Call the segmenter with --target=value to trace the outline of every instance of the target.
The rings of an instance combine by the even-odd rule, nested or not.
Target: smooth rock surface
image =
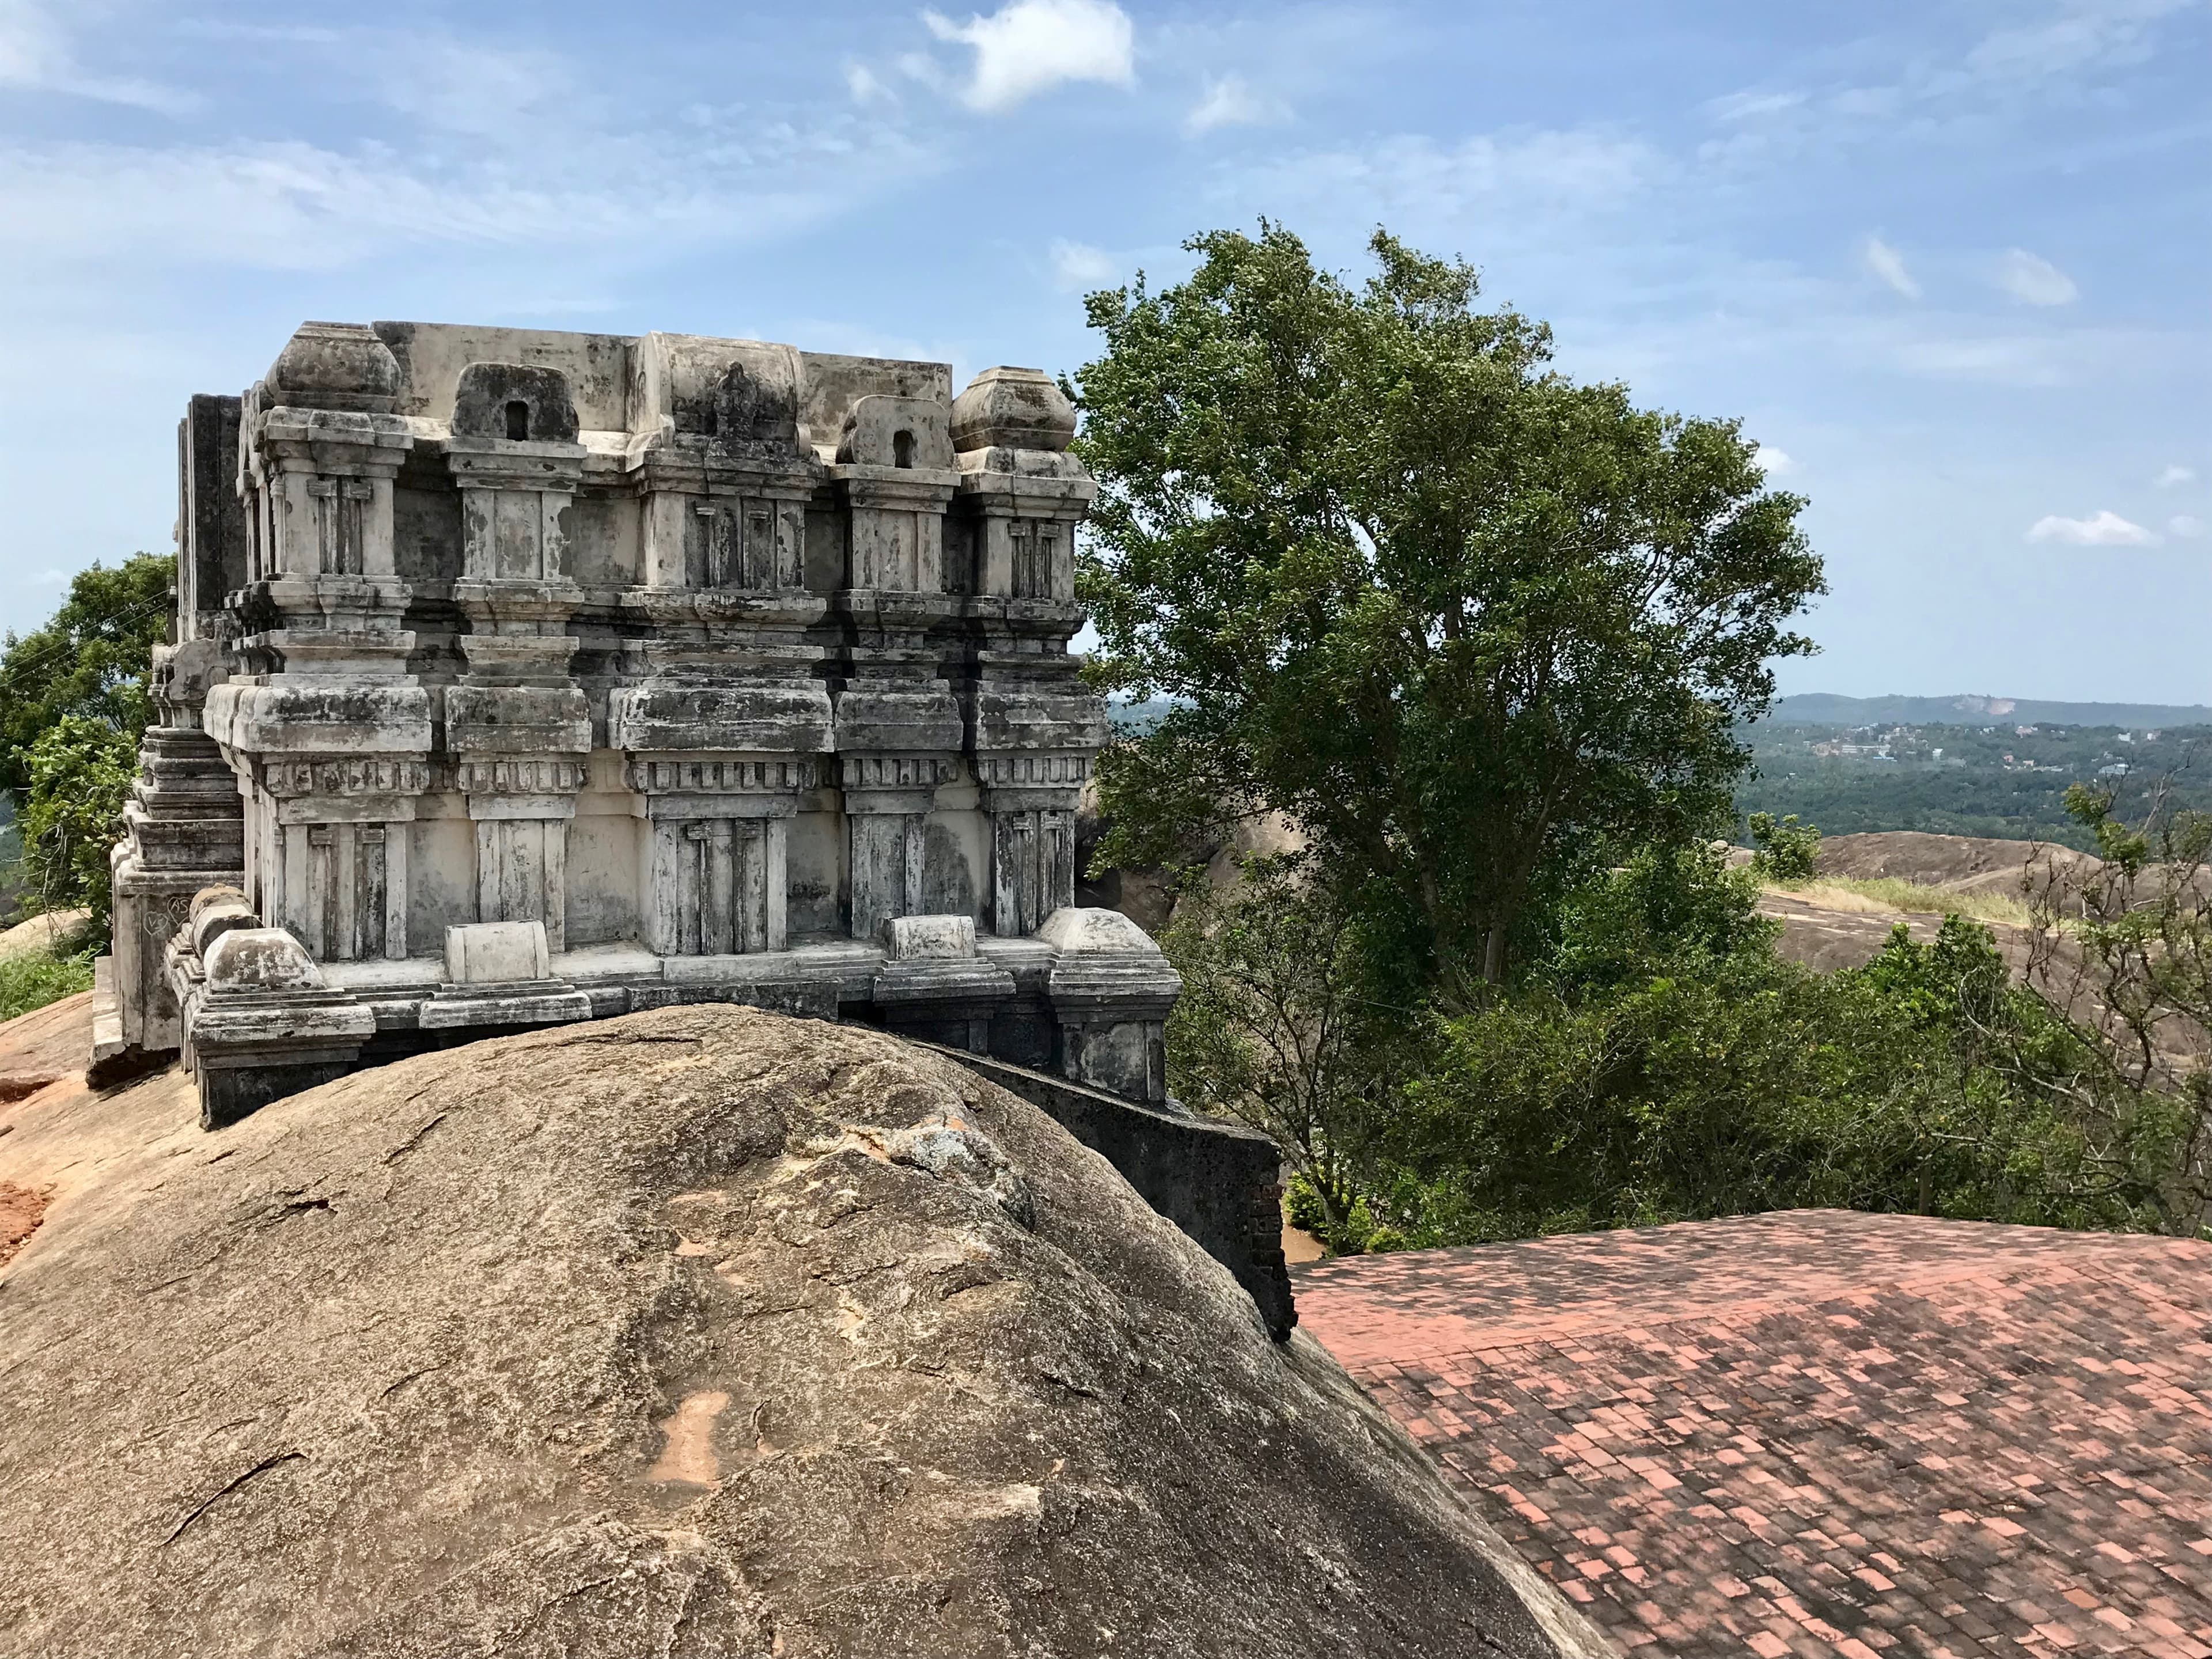
[[[1040,1112],[939,1058],[877,1033],[726,1007],[681,1007],[424,1055],[280,1101],[211,1139],[189,1129],[175,1089],[148,1085],[33,1112],[0,1146],[0,1172],[28,1185],[55,1168],[55,1202],[1,1285],[0,1652],[43,1655],[703,1656],[1453,1656],[1602,1652],[1591,1631],[1452,1499],[1429,1467],[1310,1341],[1276,1346],[1231,1278]]]

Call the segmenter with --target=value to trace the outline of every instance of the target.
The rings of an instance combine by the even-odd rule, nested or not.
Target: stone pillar
[[[299,939],[318,963],[404,959],[410,953],[408,921],[409,841],[417,799],[431,787],[432,776],[428,759],[323,756],[289,756],[255,763],[247,786],[262,809],[248,824],[244,888],[261,915]]]
[[[1073,535],[1096,491],[1078,459],[1065,453],[1076,427],[1073,410],[1049,378],[1033,369],[986,369],[954,403],[950,422],[960,478],[954,507],[971,569],[963,604],[964,659],[959,675],[965,742],[991,827],[990,927],[1001,938],[1030,934],[1073,898],[1077,876],[1073,818],[1105,731],[1099,700],[1083,685],[1066,645],[1083,620],[1073,598]]]
[[[1086,753],[985,753],[975,757],[981,806],[992,826],[989,921],[996,936],[1016,937],[1035,933],[1055,910],[1073,903],[1076,876],[1075,819],[1084,784],[1089,775],[1092,758]]]
[[[200,728],[200,709],[222,671],[215,641],[197,638],[179,646],[155,647],[151,689],[159,719],[141,738],[141,774],[124,809],[125,836],[111,857],[114,902],[110,943],[117,1019],[118,1055],[95,1055],[95,1060],[113,1060],[125,1049],[151,1054],[174,1051],[182,1041],[180,1013],[163,967],[167,946],[202,888],[236,883],[242,875],[244,823],[240,801],[232,775],[216,746]]]
[[[939,788],[957,775],[961,726],[951,686],[939,674],[941,633],[956,604],[945,592],[944,521],[955,486],[946,411],[937,400],[872,394],[858,398],[845,419],[831,478],[848,527],[848,580],[838,599],[851,630],[833,690],[848,849],[848,920],[851,937],[874,941],[888,921],[923,911],[927,823]]]
[[[568,673],[578,641],[566,629],[584,594],[570,578],[567,517],[586,462],[569,386],[559,371],[536,366],[477,362],[462,369],[447,460],[463,502],[463,574],[453,594],[472,630],[459,641],[469,668],[445,696],[445,734],[453,787],[465,795],[476,830],[477,921],[483,924],[542,923],[550,951],[566,950],[566,842],[576,796],[585,785],[592,733],[587,698]]]
[[[249,523],[249,583],[239,607],[252,629],[236,642],[239,671],[210,693],[204,723],[237,777],[245,799],[244,885],[261,916],[293,933],[317,962],[406,957],[409,836],[416,799],[429,787],[430,700],[407,667],[416,639],[402,624],[413,592],[394,569],[393,480],[413,443],[412,428],[397,412],[400,372],[390,351],[367,327],[312,323],[301,328],[240,408],[241,474]]]
[[[637,398],[661,424],[624,463],[641,502],[644,586],[624,594],[623,608],[642,637],[623,649],[623,684],[609,696],[609,740],[627,755],[626,775],[646,825],[640,848],[641,927],[647,947],[665,957],[740,956],[787,948],[789,826],[805,799],[823,786],[832,723],[828,690],[815,672],[824,649],[812,636],[826,615],[826,599],[808,589],[805,568],[806,509],[822,479],[822,466],[798,437],[796,355],[779,347],[652,335],[639,345]]]
[[[787,832],[801,796],[817,787],[818,771],[813,757],[655,754],[631,757],[627,781],[640,794],[647,829],[641,854],[645,944],[658,954],[674,957],[736,955],[781,951],[787,945]]]
[[[958,765],[952,755],[881,755],[841,753],[838,758],[848,833],[850,935],[855,939],[875,940],[890,921],[923,913],[927,823],[939,787],[953,780]]]

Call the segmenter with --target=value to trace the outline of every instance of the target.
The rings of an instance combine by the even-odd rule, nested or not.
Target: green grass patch
[[[1818,878],[1800,883],[1767,883],[1769,889],[1826,908],[1868,912],[1891,910],[1911,914],[1956,915],[1970,920],[2021,927],[2029,926],[2033,918],[2027,903],[2019,894],[2002,890],[1957,890],[1912,882],[1899,877],[1861,878]]]
[[[90,953],[58,955],[47,951],[35,951],[0,961],[0,1021],[14,1018],[93,987],[93,960]]]

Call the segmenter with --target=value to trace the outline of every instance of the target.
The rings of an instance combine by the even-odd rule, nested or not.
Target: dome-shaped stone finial
[[[955,449],[964,453],[992,447],[1063,453],[1076,432],[1077,422],[1074,408],[1050,376],[1037,369],[1002,366],[981,371],[952,404],[951,434]]]
[[[300,325],[269,372],[267,384],[273,403],[295,406],[373,413],[395,413],[402,379],[399,366],[390,349],[370,328],[362,325],[311,321]]]

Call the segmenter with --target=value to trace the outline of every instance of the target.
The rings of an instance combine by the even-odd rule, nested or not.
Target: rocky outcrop
[[[694,1006],[427,1054],[283,1100],[214,1136],[192,1129],[175,1079],[23,1110],[0,1150],[0,1176],[57,1179],[55,1203],[1,1284],[0,1653],[50,1656],[1449,1656],[1600,1652],[1598,1638],[1450,1497],[1421,1457],[1307,1339],[1278,1346],[1231,1277],[1040,1111],[945,1059],[880,1034],[722,1006]]]
[[[1817,866],[1820,876],[1862,879],[1891,878],[1955,892],[1979,892],[2019,896],[2031,865],[2041,863],[2078,878],[2093,875],[2102,865],[2095,857],[2057,844],[2029,841],[1970,837],[1911,831],[1889,831],[1826,836],[1821,840]]]

